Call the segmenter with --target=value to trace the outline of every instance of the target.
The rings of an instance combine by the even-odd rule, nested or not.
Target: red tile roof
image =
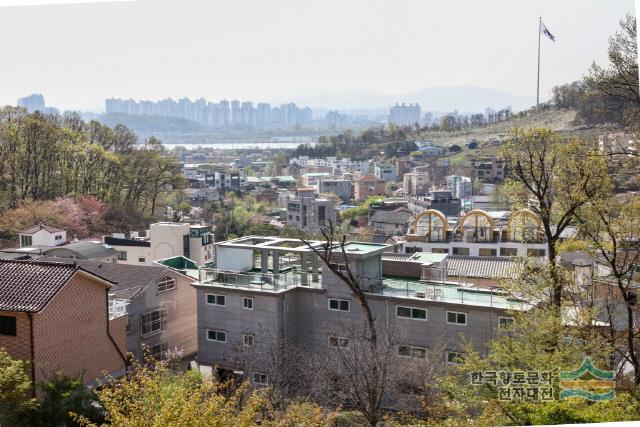
[[[40,312],[52,298],[59,292],[78,270],[87,271],[74,264],[51,262],[4,260],[0,260],[0,311]]]
[[[64,230],[44,223],[40,223],[38,224],[22,230],[18,233],[21,234],[34,234],[39,231],[43,229],[51,233],[62,232],[66,230]]]

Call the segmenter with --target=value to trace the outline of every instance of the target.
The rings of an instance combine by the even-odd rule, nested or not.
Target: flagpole
[[[538,41],[538,50],[537,83],[537,87],[536,106],[536,110],[540,109],[539,108],[539,98],[540,76],[540,55],[541,33],[541,17],[539,17]]]

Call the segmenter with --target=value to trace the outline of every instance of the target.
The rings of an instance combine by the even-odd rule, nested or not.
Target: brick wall
[[[28,315],[22,312],[12,312],[0,311],[0,315],[5,316],[12,316],[16,317],[16,337],[10,336],[0,335],[0,349],[4,349],[6,351],[13,357],[18,359],[31,360],[30,324],[30,321]]]
[[[107,310],[106,287],[98,281],[77,273],[39,314],[34,315],[34,335],[36,382],[41,381],[48,370],[59,369],[69,375],[84,374],[84,379],[87,384],[102,376],[104,372],[111,373],[118,372],[124,369],[125,363],[114,344],[107,334],[108,318]],[[116,333],[125,334],[121,327],[112,333],[115,339]],[[115,342],[123,342],[125,337],[118,337]]]

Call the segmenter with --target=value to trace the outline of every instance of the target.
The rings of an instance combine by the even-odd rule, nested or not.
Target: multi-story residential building
[[[240,172],[232,172],[216,171],[211,174],[205,174],[205,184],[210,187],[218,189],[240,189],[246,182],[246,177]]]
[[[522,210],[511,213],[507,211],[497,212],[488,212],[481,210],[472,210],[460,217],[450,220],[440,211],[433,209],[429,209],[418,215],[406,237],[405,252],[430,252],[464,256],[501,257],[523,256],[544,257],[547,253],[547,245],[544,240],[539,217],[530,210]]]
[[[116,376],[124,375],[126,364],[126,316],[109,318],[108,292],[114,283],[75,264],[32,261],[16,261],[0,260],[0,346],[14,358],[30,361],[30,375],[35,383],[42,382],[51,371],[58,370],[69,376],[82,375],[85,383],[91,383],[106,373]]]
[[[471,199],[473,191],[473,187],[471,178],[463,176],[455,175],[451,175],[446,177],[447,184],[448,188],[452,191],[454,197],[460,199]]]
[[[200,280],[193,285],[197,290],[198,320],[198,363],[202,366],[216,366],[220,374],[245,368],[238,365],[237,349],[255,349],[254,360],[260,360],[260,353],[278,348],[284,342],[322,355],[337,345],[350,346],[345,331],[352,325],[361,324],[363,317],[356,298],[349,289],[318,257],[307,245],[298,240],[251,236],[216,244],[216,269],[201,269]],[[345,247],[346,256],[338,255],[337,261],[343,265],[347,264],[363,288],[370,307],[381,331],[397,331],[402,340],[394,351],[399,356],[426,357],[426,349],[444,348],[441,355],[443,363],[456,363],[463,354],[463,342],[469,342],[481,353],[486,353],[486,343],[498,333],[500,325],[514,321],[508,311],[526,308],[521,301],[514,301],[490,290],[468,285],[462,280],[449,281],[445,254],[384,254],[387,244],[348,242]],[[273,373],[267,363],[253,363],[244,375],[258,384],[268,384]],[[323,242],[309,242],[317,248]],[[262,354],[270,358],[274,354]]]
[[[32,113],[36,111],[45,112],[46,107],[45,106],[45,102],[44,97],[40,94],[32,94],[32,95],[20,98],[16,101],[18,106],[26,108],[28,112]]]
[[[40,223],[22,230],[18,232],[20,247],[45,246],[59,246],[65,244],[67,240],[67,235],[65,230],[44,223]]]
[[[385,182],[381,179],[377,178],[372,175],[365,175],[355,180],[354,185],[354,199],[359,202],[365,201],[369,196],[383,195],[386,193]]]
[[[215,128],[222,128],[235,127],[242,128],[251,127],[268,128],[273,126],[309,123],[313,120],[311,111],[308,107],[300,108],[292,103],[286,104],[276,107],[272,107],[266,103],[260,103],[255,108],[252,102],[246,102],[221,100],[217,103],[209,102],[202,98],[192,102],[189,98],[183,98],[179,100],[167,99],[155,102],[151,101],[140,101],[116,99],[105,99],[105,105],[107,113],[122,113],[134,115],[156,115],[181,118],[196,121],[205,126]]]
[[[119,263],[138,265],[149,265],[156,260],[178,256],[185,256],[200,265],[205,265],[213,261],[213,245],[214,237],[210,226],[204,225],[193,225],[186,223],[161,222],[152,224],[144,237],[140,237],[135,231],[129,240],[122,235],[108,236],[103,237],[104,243],[111,245],[119,252]]]
[[[410,171],[413,165],[412,161],[408,159],[396,159],[395,165],[396,175],[397,177],[401,177],[405,174]]]
[[[428,173],[424,172],[411,172],[409,173],[405,173],[403,177],[403,188],[405,196],[419,196],[426,195],[430,188],[430,181]]]
[[[302,195],[298,195],[287,200],[286,215],[286,224],[294,226],[311,234],[320,234],[322,229],[331,223],[336,224],[336,214],[334,205],[334,201],[330,198],[316,197],[310,197]]]
[[[115,319],[126,314],[126,351],[142,362],[145,357],[145,351],[159,361],[173,352],[178,352],[187,360],[197,352],[196,327],[196,293],[191,284],[196,280],[168,266],[175,264],[175,259],[170,258],[150,266],[102,263],[93,261],[78,261],[64,260],[68,263],[74,262],[82,269],[113,282],[108,292],[110,316]],[[61,261],[55,258],[43,258],[48,261]]]
[[[362,161],[352,160],[349,158],[338,159],[337,157],[316,158],[312,159],[307,156],[298,156],[300,157],[290,159],[290,165],[298,165],[305,168],[309,171],[314,168],[325,168],[331,174],[358,173],[369,174],[369,161]]]
[[[505,164],[503,160],[498,159],[473,161],[474,177],[483,182],[500,182],[504,180],[505,176]]]
[[[353,183],[349,180],[345,179],[333,178],[327,178],[319,180],[318,184],[318,193],[328,193],[333,194],[337,197],[344,201],[352,200],[353,194]]]
[[[405,103],[401,103],[390,107],[390,113],[388,119],[389,123],[401,126],[413,126],[421,121],[421,109],[418,103],[414,104],[405,105]]]
[[[382,180],[386,182],[391,182],[397,179],[396,171],[394,166],[390,164],[381,162],[376,162],[374,165],[374,176],[377,178]]]

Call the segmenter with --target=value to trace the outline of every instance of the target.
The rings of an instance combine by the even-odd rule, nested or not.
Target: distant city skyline
[[[104,98],[162,99],[166,98],[255,99],[277,105],[287,102],[334,109],[383,107],[398,102],[419,102],[425,111],[440,109],[417,98],[403,98],[402,94],[416,94],[427,88],[484,88],[528,99],[535,96],[537,31],[538,17],[542,16],[547,27],[556,37],[556,42],[542,40],[541,97],[548,100],[552,86],[580,79],[593,61],[606,65],[608,39],[618,28],[618,21],[627,13],[635,14],[633,0],[580,0],[515,2],[508,0],[481,2],[466,0],[443,2],[365,0],[308,2],[290,0],[217,2],[157,0],[3,7],[0,16],[0,35],[11,42],[3,46],[3,60],[12,66],[3,69],[0,104],[13,104],[17,98],[30,93],[44,93],[50,105],[63,109],[102,111]],[[502,108],[504,102],[484,103],[483,107]],[[57,48],[47,48],[42,40],[51,40]]]

